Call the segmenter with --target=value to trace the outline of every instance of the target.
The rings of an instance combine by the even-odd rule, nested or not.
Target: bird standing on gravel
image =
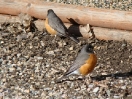
[[[84,76],[92,72],[94,68],[95,67],[97,62],[97,58],[93,51],[93,47],[89,44],[86,45],[82,48],[80,53],[78,55],[74,63],[73,64],[61,78],[56,81],[57,82],[61,82],[62,79],[67,76],[74,74],[79,75],[83,75]]]
[[[70,39],[71,39],[77,43],[79,43],[79,40],[75,37],[72,35],[68,33],[68,29],[66,27],[63,23],[61,19],[56,15],[52,9],[49,9],[47,13],[47,17],[45,21],[45,27],[48,33],[50,33],[52,35],[56,36],[57,35],[63,37],[70,37]]]

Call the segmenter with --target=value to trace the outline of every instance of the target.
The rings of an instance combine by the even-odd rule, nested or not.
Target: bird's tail
[[[70,36],[70,39],[77,43],[79,43],[79,41],[76,37]]]
[[[67,32],[68,33],[66,33],[68,37],[72,40],[77,43],[79,43],[79,41],[76,36],[71,34]]]

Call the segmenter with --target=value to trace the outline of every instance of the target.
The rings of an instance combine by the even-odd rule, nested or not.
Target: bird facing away
[[[45,21],[45,27],[48,33],[49,33],[54,36],[58,35],[59,36],[64,37],[68,37],[74,41],[74,42],[79,43],[79,40],[74,36],[68,33],[68,29],[66,27],[63,23],[61,19],[56,15],[52,9],[49,9],[47,12],[47,17]]]
[[[73,64],[66,72],[61,78],[56,81],[57,82],[61,82],[61,80],[65,77],[73,74],[80,75],[84,76],[92,72],[95,67],[97,62],[97,58],[93,51],[93,47],[91,45],[87,44],[84,46],[83,47],[77,57]]]

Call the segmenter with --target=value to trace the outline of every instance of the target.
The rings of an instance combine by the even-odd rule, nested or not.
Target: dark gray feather
[[[54,12],[53,10],[49,10],[48,13],[47,17],[48,15],[48,21],[50,26],[58,32],[58,35],[61,35],[65,36],[68,34],[65,34],[69,32],[68,31],[66,27],[61,20]],[[59,34],[59,33],[60,33],[61,34]]]

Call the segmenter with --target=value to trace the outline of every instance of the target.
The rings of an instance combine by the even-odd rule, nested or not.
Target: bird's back
[[[51,27],[58,32],[58,35],[61,35],[66,36],[66,34],[68,31],[66,27],[58,16],[52,11],[50,13],[49,11],[47,18],[48,16],[48,22]]]

